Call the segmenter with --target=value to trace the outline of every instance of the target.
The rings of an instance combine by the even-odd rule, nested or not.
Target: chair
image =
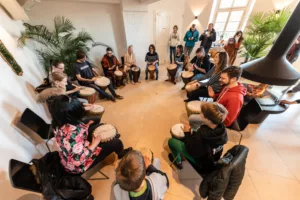
[[[124,56],[122,56],[121,59],[122,66],[124,66],[125,63]]]
[[[50,149],[48,145],[49,139],[53,137],[54,136],[52,131],[51,130],[51,125],[46,123],[45,121],[30,109],[28,108],[26,108],[24,112],[22,114],[20,121],[23,124],[38,135],[43,139],[46,140],[46,145],[49,151],[50,151]]]
[[[25,190],[33,192],[42,193],[41,186],[42,185],[38,184],[32,172],[29,168],[32,165],[18,161],[14,159],[11,159],[9,162],[9,176],[12,187],[19,189]]]

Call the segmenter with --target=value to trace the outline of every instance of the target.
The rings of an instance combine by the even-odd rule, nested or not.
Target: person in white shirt
[[[134,80],[133,82],[132,68],[136,66],[136,60],[135,55],[133,51],[133,47],[131,44],[129,47],[128,45],[128,50],[125,54],[124,58],[124,62],[127,69],[129,69],[129,76],[131,83],[135,85]],[[139,83],[141,82],[139,81],[138,81]]]
[[[177,45],[181,44],[180,43],[180,37],[178,33],[177,34],[178,28],[178,27],[176,24],[173,28],[173,32],[170,35],[169,41],[170,49],[170,63],[173,63],[175,62],[176,50]],[[174,59],[174,62],[173,61]]]

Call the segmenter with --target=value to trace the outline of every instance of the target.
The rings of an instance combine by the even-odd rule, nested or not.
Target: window
[[[238,30],[242,30],[245,26],[244,22],[248,20],[247,19],[253,7],[255,0],[214,0],[218,2],[216,2],[216,7],[214,19],[214,27],[217,33],[217,40],[222,39],[226,40],[234,35]]]

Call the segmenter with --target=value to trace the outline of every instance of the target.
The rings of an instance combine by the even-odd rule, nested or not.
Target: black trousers
[[[202,87],[200,86],[199,88],[191,92],[188,92],[187,95],[188,99],[191,101],[195,100],[199,100],[199,97],[209,97],[208,92],[208,91],[207,87]]]

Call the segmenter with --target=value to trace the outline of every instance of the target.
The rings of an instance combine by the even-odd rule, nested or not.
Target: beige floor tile
[[[260,199],[252,181],[250,176],[248,175],[248,171],[247,169],[242,183],[234,199],[237,200],[260,200]]]
[[[168,192],[165,194],[164,200],[187,200],[187,198],[184,198],[176,196]]]
[[[252,170],[249,170],[250,175],[255,187],[258,192],[260,199],[265,200],[283,200],[281,199],[290,200],[296,200],[300,199],[300,185],[298,181],[289,179],[284,177],[265,173]]]
[[[26,191],[24,190],[16,189],[11,186],[10,181],[2,181],[1,179],[0,184],[0,199],[3,200],[40,200],[42,199],[40,194]]]

